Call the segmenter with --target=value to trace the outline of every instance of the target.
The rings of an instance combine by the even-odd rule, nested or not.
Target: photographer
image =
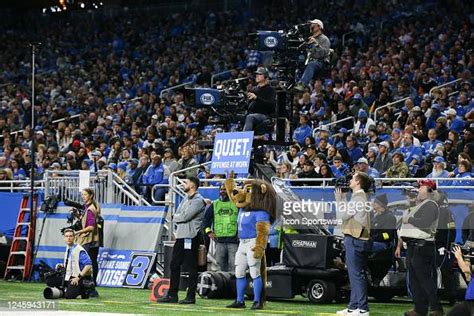
[[[248,111],[249,113],[246,118],[243,131],[252,131],[258,125],[269,119],[276,110],[276,92],[274,88],[269,85],[269,74],[267,69],[263,67],[259,67],[256,72],[256,80],[257,86],[253,92],[248,92],[247,97],[250,102]]]
[[[90,188],[86,188],[80,192],[84,205],[70,201],[65,201],[66,205],[77,207],[83,210],[79,215],[76,225],[72,225],[76,229],[75,233],[76,237],[76,243],[82,246],[86,250],[92,261],[94,283],[96,282],[98,267],[97,259],[100,245],[99,232],[97,220],[101,212],[99,203],[94,198],[94,191]],[[96,297],[98,294],[95,288],[90,294],[91,297]]]
[[[460,269],[464,275],[467,282],[469,282],[465,295],[465,301],[453,307],[446,316],[469,316],[474,315],[474,283],[471,279],[472,273],[469,259],[464,259],[461,248],[458,245],[454,246],[452,251],[456,258],[458,265]]]
[[[419,186],[415,209],[403,215],[400,236],[407,245],[407,264],[409,284],[415,306],[414,310],[406,312],[404,316],[411,316],[426,315],[430,307],[430,316],[443,315],[443,309],[439,301],[437,293],[436,268],[436,254],[435,235],[437,230],[439,214],[439,208],[437,203],[438,197],[436,190],[436,183],[432,180],[428,179],[418,180],[418,186]]]
[[[306,86],[308,86],[313,77],[316,73],[320,75],[325,71],[330,62],[330,41],[328,37],[322,33],[324,26],[322,21],[318,19],[309,20],[312,36],[307,40],[308,48],[308,53],[309,61],[306,66],[305,70],[298,84],[295,88],[296,90],[303,91]]]
[[[84,298],[88,298],[89,297],[86,289],[84,285],[85,280],[92,282],[91,278],[92,274],[92,264],[91,259],[83,247],[74,243],[75,239],[75,234],[73,229],[65,229],[63,235],[67,246],[64,259],[64,265],[58,265],[57,268],[65,270],[63,273],[58,273],[46,279],[46,283],[49,287],[56,288],[64,292],[64,298],[69,299],[74,299],[80,295]]]
[[[370,188],[370,178],[366,173],[360,172],[355,172],[351,179],[349,186],[352,191],[351,200],[348,202],[345,194],[341,188],[336,188],[335,195],[338,209],[336,210],[341,213],[342,225],[342,232],[344,235],[344,244],[346,255],[345,261],[347,266],[351,288],[351,292],[350,301],[347,308],[336,313],[339,315],[369,315],[368,294],[367,281],[365,271],[367,264],[367,257],[370,250],[370,243],[369,239],[370,233],[370,228],[369,209],[367,209],[367,193]]]

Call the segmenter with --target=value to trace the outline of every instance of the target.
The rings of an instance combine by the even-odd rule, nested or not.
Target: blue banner
[[[130,265],[132,251],[128,250],[115,250],[113,249],[101,248],[99,253],[98,260],[99,272],[97,278],[97,285],[107,287],[121,287],[126,276]]]
[[[232,171],[239,173],[247,174],[249,169],[251,151],[252,149],[254,131],[249,132],[221,133],[217,134],[214,143],[211,167],[211,174],[226,174]]]

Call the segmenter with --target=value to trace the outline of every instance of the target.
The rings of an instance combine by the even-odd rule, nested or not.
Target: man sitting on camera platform
[[[49,287],[56,288],[64,292],[63,297],[67,299],[75,299],[79,294],[83,298],[88,298],[88,285],[93,285],[92,278],[92,263],[91,259],[83,247],[74,243],[75,239],[74,229],[66,228],[63,233],[65,242],[67,246],[66,249],[64,261],[64,265],[59,264],[56,268],[58,269],[66,269],[63,273],[56,274],[46,279],[46,283]]]
[[[245,123],[243,131],[251,131],[256,129],[261,124],[270,119],[271,115],[276,111],[276,92],[274,88],[269,85],[269,74],[267,69],[263,67],[259,67],[256,72],[256,80],[257,86],[253,92],[248,92],[247,96],[250,102],[248,111],[249,113],[246,117]],[[256,134],[259,134],[257,129]]]
[[[328,37],[322,33],[324,26],[323,22],[317,18],[309,21],[312,34],[306,43],[308,46],[306,65],[305,70],[297,85],[295,86],[295,90],[302,91],[309,85],[315,74],[322,75],[326,68],[330,63],[330,58],[331,52],[330,45],[330,41]]]

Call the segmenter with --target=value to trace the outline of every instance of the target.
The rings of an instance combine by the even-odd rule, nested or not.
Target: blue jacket
[[[311,127],[306,124],[305,125],[301,125],[296,128],[293,134],[293,139],[297,141],[300,145],[304,145],[304,141],[306,137],[311,136],[312,136],[312,131]]]
[[[165,179],[164,178],[164,172],[163,165],[161,164],[157,166],[150,165],[145,172],[142,178],[142,183],[145,184],[159,184],[166,183]]]
[[[441,175],[437,176],[434,176],[433,173],[428,174],[427,177],[428,178],[434,179],[439,178],[449,178],[449,172],[446,170],[444,170]],[[439,181],[438,184],[443,186],[447,186],[451,185],[456,181]]]
[[[423,154],[426,155],[434,153],[435,149],[437,145],[443,143],[439,140],[434,140],[433,142],[429,141],[424,142],[422,145],[423,150]]]
[[[473,181],[471,180],[456,180],[458,181],[453,181],[453,185],[460,186],[471,186],[473,185]],[[465,172],[463,173],[458,173],[460,174],[456,175],[456,178],[471,178],[472,180],[472,176],[471,172]]]
[[[455,132],[462,133],[465,127],[465,121],[458,117],[456,117],[451,121],[450,130],[457,131]]]
[[[355,147],[351,149],[348,148],[346,149],[350,157],[352,162],[354,163],[360,158],[363,156],[363,152],[361,148],[359,147]]]
[[[368,174],[370,177],[375,178],[380,178],[380,174],[377,169],[373,168],[374,167],[369,167]]]
[[[338,169],[335,165],[331,165],[330,167],[333,173],[334,177],[334,178],[338,178],[344,176],[348,174],[350,170],[349,169],[348,165],[344,163],[342,163],[341,167]]]
[[[417,147],[412,144],[410,147],[402,147],[400,148],[400,152],[402,153],[405,158],[405,162],[408,164],[413,160],[413,156],[416,155],[418,155],[421,159],[422,155],[422,151],[421,147]]]

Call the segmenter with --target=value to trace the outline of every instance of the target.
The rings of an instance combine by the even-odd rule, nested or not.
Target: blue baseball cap
[[[435,109],[439,111],[440,109],[440,108],[439,104],[433,104],[431,107],[431,109]]]
[[[360,109],[358,113],[358,117],[361,118],[366,118],[368,116],[366,111],[362,109]]]
[[[128,162],[119,162],[117,166],[119,168],[123,170],[126,170],[127,166],[128,166]]]
[[[445,159],[444,158],[440,156],[436,156],[433,160],[433,162],[440,163],[445,163]]]

